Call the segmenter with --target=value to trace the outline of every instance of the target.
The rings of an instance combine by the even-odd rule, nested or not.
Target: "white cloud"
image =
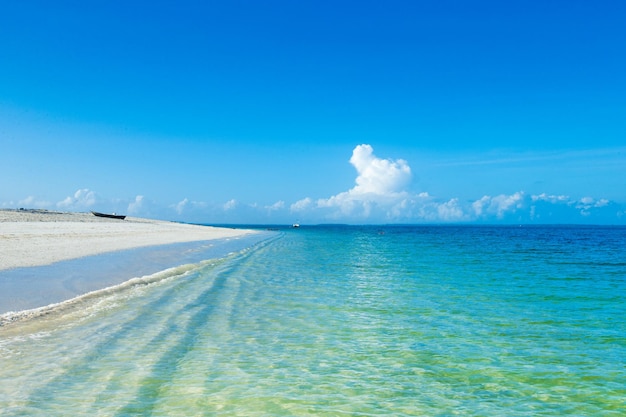
[[[563,202],[567,202],[571,199],[568,196],[564,195],[558,195],[560,196],[552,195],[548,195],[544,193],[537,195],[532,195],[530,199],[534,202],[540,201],[544,201],[556,204],[557,203]]]
[[[592,213],[589,211],[593,208],[601,208],[610,204],[609,200],[605,199],[596,200],[592,197],[587,196],[582,198],[576,202],[572,202],[576,209],[580,209],[580,214],[584,216],[588,216]]]
[[[73,196],[68,196],[63,200],[57,203],[57,207],[64,209],[79,209],[92,207],[96,202],[97,200],[95,192],[85,188],[86,189],[80,189],[75,192]]]
[[[33,196],[29,196],[24,199],[17,202],[19,207],[30,208],[44,208],[49,207],[53,204],[47,201],[40,200]],[[13,206],[12,202],[9,206]]]
[[[465,221],[469,220],[469,216],[466,213],[463,208],[460,204],[458,198],[454,198],[450,200],[437,206],[437,216],[440,221],[450,222],[453,221]]]
[[[129,214],[138,214],[141,209],[144,201],[144,197],[141,195],[136,195],[135,200],[129,203],[127,210]]]
[[[16,202],[13,200],[0,202],[0,207],[5,208],[11,209],[20,208],[33,208],[40,209],[47,208],[54,205],[49,202],[44,200],[40,200],[34,196],[29,196],[25,198]]]
[[[524,192],[517,192],[512,195],[506,195],[502,194],[498,196],[493,198],[492,202],[492,206],[495,207],[497,217],[502,218],[505,213],[519,209],[523,207]]]
[[[489,205],[491,198],[490,196],[483,196],[482,198],[472,203],[472,208],[473,206],[474,214],[479,217],[483,214],[483,212],[484,208]]]
[[[356,185],[351,189],[325,199],[318,199],[317,208],[328,209],[335,209],[330,215],[331,219],[343,216],[355,216],[361,218],[369,218],[375,211],[378,216],[389,218],[398,213],[398,209],[409,194],[403,189],[411,181],[411,170],[407,162],[401,159],[395,160],[378,158],[374,155],[372,146],[365,144],[354,147],[350,162],[355,168],[357,172]],[[308,203],[306,199],[300,201],[297,207],[302,207]]]
[[[293,212],[303,211],[307,209],[311,206],[313,202],[311,198],[307,197],[305,198],[300,200],[294,203],[290,206],[290,210]]]
[[[604,207],[606,206],[611,202],[607,199],[600,199],[595,203],[594,207],[598,208],[600,207]]]
[[[73,198],[69,196],[63,200],[57,203],[57,206],[61,208],[68,208],[73,205]]]
[[[185,208],[189,202],[190,201],[186,198],[185,198],[173,206],[177,214],[181,215],[184,212]]]
[[[407,162],[401,159],[394,161],[387,159],[381,159],[376,157],[373,152],[373,148],[370,145],[364,144],[356,147],[353,152],[350,162],[357,170],[356,186],[350,192],[354,195],[365,195],[369,194],[380,195],[389,195],[402,190],[402,188],[410,182],[411,176],[411,170]]]
[[[236,200],[234,199],[232,199],[225,203],[224,202],[223,208],[225,211],[229,211],[234,209],[236,208],[238,204]]]
[[[203,209],[207,208],[208,204],[204,202],[194,201],[187,199],[189,198],[185,198],[177,203],[168,206],[171,208],[179,215],[187,214],[191,212],[196,212]]]
[[[589,205],[593,204],[594,200],[592,197],[584,197],[580,199],[580,204],[585,205]]]
[[[480,199],[472,203],[472,207],[475,217],[494,215],[499,219],[501,219],[508,213],[513,212],[524,207],[525,203],[525,192],[517,192],[511,195],[500,194],[494,197],[488,196],[484,196]]]
[[[281,200],[282,201],[277,201],[277,202],[271,205],[265,206],[266,209],[270,211],[276,211],[281,209],[284,208],[285,204],[285,202]]]

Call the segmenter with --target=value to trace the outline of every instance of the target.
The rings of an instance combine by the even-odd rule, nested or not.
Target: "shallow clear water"
[[[349,416],[408,415],[517,416],[566,415],[623,416],[626,410],[626,228],[558,227],[336,227],[289,229],[247,251],[190,268],[171,271],[147,284],[134,285],[91,299],[32,322],[0,329],[0,415],[28,415],[281,416]]]

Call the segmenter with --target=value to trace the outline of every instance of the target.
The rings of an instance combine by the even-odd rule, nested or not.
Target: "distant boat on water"
[[[299,228],[300,226],[300,224],[299,223],[295,223],[291,226],[294,228]]]
[[[117,219],[124,220],[126,216],[124,215],[118,215],[114,213],[112,214],[103,213],[91,211],[91,212],[94,216],[101,217]]]

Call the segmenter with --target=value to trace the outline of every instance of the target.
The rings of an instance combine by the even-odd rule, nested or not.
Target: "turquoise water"
[[[38,416],[84,415],[221,416],[622,416],[626,414],[626,228],[564,227],[336,227],[286,229],[251,249],[192,267],[169,271],[148,283],[130,286],[69,306],[61,311],[33,321],[0,328],[0,414]]]

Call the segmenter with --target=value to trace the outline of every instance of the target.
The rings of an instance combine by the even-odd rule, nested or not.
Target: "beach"
[[[125,250],[33,267],[0,271],[0,276],[19,271],[37,271],[28,288],[40,290],[52,275],[63,276],[65,289],[147,265],[160,271],[65,303],[51,313],[0,327],[0,413],[4,416],[128,415],[177,416],[313,416],[362,415],[375,416],[457,415],[481,417],[556,415],[597,416],[626,416],[626,304],[625,228],[554,226],[379,226],[306,225],[296,229],[286,226],[274,232],[261,230],[236,239],[207,241],[236,245],[224,256],[201,253],[200,262],[189,263],[187,256],[205,244],[191,242]],[[163,270],[162,260],[169,257],[174,268]],[[32,280],[26,276],[12,279],[17,282]]]
[[[0,305],[0,314],[11,311],[41,307],[127,280],[143,274],[154,273],[162,269],[179,265],[185,258],[178,253],[213,246],[218,242],[241,238],[254,232],[247,230],[214,227],[129,217],[123,220],[110,218],[97,217],[90,213],[76,213],[21,209],[17,210],[0,210]],[[90,271],[90,279],[82,278],[86,271]],[[91,272],[95,270],[102,271],[96,278]],[[198,256],[187,262],[198,261]],[[145,260],[152,254],[150,261]],[[158,259],[154,259],[158,250]]]

